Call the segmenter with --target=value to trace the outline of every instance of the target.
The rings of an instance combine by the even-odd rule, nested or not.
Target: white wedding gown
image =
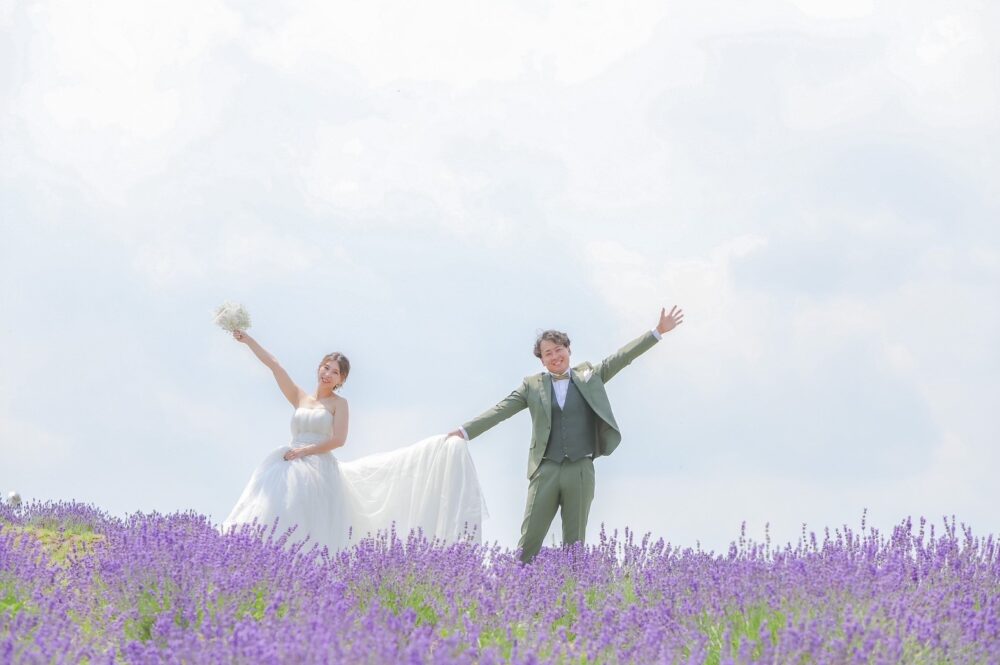
[[[335,551],[348,547],[367,535],[394,528],[399,536],[405,539],[411,530],[420,528],[425,536],[451,542],[466,538],[481,543],[481,524],[486,511],[476,472],[465,439],[438,435],[391,452],[375,454],[350,462],[339,462],[332,452],[306,456],[289,462],[282,459],[289,446],[282,446],[271,452],[256,469],[233,510],[223,524],[223,529],[250,522],[270,526],[277,518],[279,534],[297,524],[289,543],[298,542],[306,537]],[[327,439],[332,435],[334,415],[323,407],[301,408],[295,410],[291,421],[292,447],[310,445]]]

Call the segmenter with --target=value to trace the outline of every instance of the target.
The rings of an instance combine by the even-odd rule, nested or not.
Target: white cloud
[[[110,1],[94,3],[56,2],[35,4],[28,8],[28,75],[16,92],[13,106],[41,159],[74,169],[75,176],[112,201],[123,203],[131,186],[162,171],[171,157],[191,140],[216,126],[222,109],[221,94],[234,83],[233,74],[211,59],[217,48],[235,39],[240,29],[239,17],[220,3],[184,2],[140,3]]]
[[[299,6],[297,12],[278,20],[278,29],[258,25],[254,50],[260,58],[282,68],[295,69],[317,56],[350,64],[372,86],[379,87],[402,81],[434,81],[456,86],[477,85],[484,81],[511,81],[539,69],[562,83],[577,83],[596,75],[649,39],[656,24],[669,10],[663,3],[630,1],[624,4],[582,4],[565,1],[536,6],[500,3],[449,1],[418,5],[390,2],[337,3],[311,2]]]
[[[670,444],[675,466],[686,464],[693,478],[671,480],[659,500],[669,506],[696,486],[700,500],[698,514],[686,518],[654,510],[629,518],[659,533],[679,532],[693,538],[702,515],[732,525],[764,515],[788,534],[800,520],[830,524],[848,497],[859,512],[865,506],[877,510],[884,527],[909,514],[936,517],[938,509],[958,512],[981,524],[991,522],[982,504],[996,456],[992,398],[1000,389],[991,368],[998,362],[995,340],[1000,333],[1000,317],[980,304],[995,296],[998,285],[990,259],[969,263],[994,276],[991,280],[962,269],[963,254],[952,250],[931,262],[943,249],[930,246],[907,256],[902,285],[853,293],[796,291],[792,299],[732,269],[742,260],[773,262],[770,242],[748,236],[712,249],[705,257],[666,261],[661,269],[645,251],[608,243],[591,243],[591,281],[623,331],[636,329],[648,316],[648,305],[668,294],[686,309],[686,322],[668,337],[670,384],[683,383],[683,389],[669,388],[669,396],[700,389],[699,406],[723,420],[749,418],[742,427],[713,429],[712,420],[684,413],[683,420],[702,424],[676,432]],[[876,257],[883,248],[906,242],[908,228],[883,218],[858,224]],[[771,464],[726,466],[726,460],[754,458],[756,450],[786,457]],[[626,464],[615,471],[630,488],[650,483]],[[707,478],[701,465],[689,461],[691,449],[701,445],[703,459],[719,456]],[[643,380],[649,393],[667,390],[662,372]],[[726,535],[717,527],[701,531],[719,547]],[[796,511],[785,511],[783,495],[789,491],[799,496]],[[609,522],[621,507],[619,502],[596,512]],[[845,475],[841,467],[860,464],[867,470]],[[803,454],[812,461],[802,468],[792,461]],[[804,271],[785,275],[788,280],[804,280]],[[802,481],[811,485],[807,492],[793,489]],[[680,418],[675,404],[667,420]],[[818,429],[812,421],[828,423]]]
[[[170,286],[179,283],[200,280],[205,276],[206,270],[205,262],[192,248],[179,244],[166,244],[157,242],[137,248],[133,265],[137,272],[144,275],[153,284],[160,287]]]
[[[255,276],[259,279],[265,279],[274,274],[295,273],[309,273],[323,257],[323,252],[318,243],[309,243],[305,237],[259,225],[241,224],[225,228],[213,245],[218,253],[216,259],[222,271]],[[342,266],[347,257],[341,247],[328,251],[330,260],[339,259]]]
[[[310,234],[300,229],[286,229],[245,218],[237,222],[229,221],[219,228],[213,227],[206,231],[195,226],[187,228],[160,228],[155,231],[155,236],[137,247],[133,265],[136,271],[157,287],[176,287],[200,282],[210,275],[221,277],[234,276],[251,279],[256,283],[290,275],[310,273],[321,262],[337,262],[342,270],[350,270],[350,259],[341,246],[325,247],[317,240],[310,241]]]
[[[872,65],[860,70],[851,71],[838,80],[790,84],[784,93],[782,109],[782,120],[787,127],[799,131],[817,131],[861,120],[876,113],[893,98],[892,82],[887,81],[880,67]]]
[[[934,126],[963,126],[985,122],[995,125],[1000,99],[1000,94],[996,82],[1000,76],[1000,51],[983,30],[985,17],[980,10],[945,14],[933,4],[926,9],[905,13],[894,27],[886,54],[886,68],[903,83],[902,93],[911,113]]]
[[[0,0],[0,27],[5,27],[11,25],[14,19],[14,12],[16,11],[18,4],[16,0]]]
[[[452,171],[442,163],[430,138],[416,123],[372,119],[346,125],[327,125],[317,129],[315,146],[308,160],[300,169],[306,200],[320,211],[333,211],[342,223],[399,226],[415,221],[424,224],[443,224],[457,231],[462,227],[462,185]]]
[[[874,0],[791,0],[793,4],[808,17],[823,19],[856,19],[870,16],[874,9]]]
[[[671,364],[685,379],[710,392],[727,384],[726,370],[735,363],[746,366],[755,366],[767,346],[774,306],[766,297],[749,297],[744,293],[737,293],[731,274],[732,262],[765,248],[768,242],[761,236],[741,236],[715,248],[703,257],[650,257],[637,250],[627,249],[615,241],[590,242],[587,249],[591,284],[615,316],[620,334],[624,336],[651,323],[654,307],[678,305],[688,313],[675,338],[671,340],[676,358]]]
[[[35,465],[41,461],[50,465],[58,465],[66,461],[69,456],[70,442],[66,437],[31,422],[20,419],[11,414],[8,406],[0,416],[0,454],[8,471],[12,469],[16,471]],[[17,478],[7,477],[7,483],[16,482]]]

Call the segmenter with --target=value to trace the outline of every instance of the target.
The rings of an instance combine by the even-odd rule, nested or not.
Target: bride
[[[238,501],[223,525],[224,531],[240,524],[255,522],[269,526],[277,520],[279,533],[294,527],[289,544],[307,538],[336,552],[365,536],[394,528],[404,538],[412,529],[421,529],[425,537],[453,541],[463,538],[479,541],[484,505],[475,469],[465,441],[461,437],[434,436],[392,452],[372,455],[350,462],[339,462],[332,452],[347,442],[349,417],[348,401],[336,393],[350,373],[350,363],[342,353],[324,355],[317,369],[317,388],[310,394],[295,384],[276,359],[245,331],[235,330],[232,336],[245,345],[271,370],[281,392],[294,408],[291,421],[292,441],[272,451],[255,470]]]

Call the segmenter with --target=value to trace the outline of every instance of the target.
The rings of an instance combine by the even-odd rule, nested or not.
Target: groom
[[[534,347],[534,355],[540,359],[546,371],[525,378],[520,386],[495,406],[449,434],[472,439],[527,407],[532,419],[532,435],[528,466],[529,489],[519,545],[522,561],[529,562],[537,555],[557,509],[561,510],[563,542],[567,544],[584,541],[589,511],[595,488],[594,457],[612,453],[621,441],[621,434],[613,415],[604,384],[683,321],[683,311],[674,306],[669,313],[662,309],[657,326],[605,359],[597,367],[586,361],[570,369],[570,340],[564,332],[549,330],[540,333]]]

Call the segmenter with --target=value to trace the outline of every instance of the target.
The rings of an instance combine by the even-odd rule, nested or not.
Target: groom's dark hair
[[[549,341],[567,348],[570,348],[570,339],[565,332],[550,329],[539,333],[534,344],[534,354],[537,358],[541,359],[541,351],[540,346],[542,341]]]

